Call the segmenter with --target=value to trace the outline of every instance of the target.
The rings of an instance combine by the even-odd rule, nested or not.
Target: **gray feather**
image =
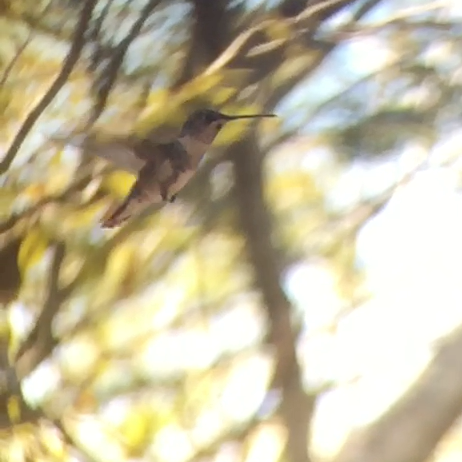
[[[88,136],[82,144],[82,150],[86,153],[105,159],[119,169],[135,174],[137,174],[145,164],[145,161],[137,157],[134,152],[131,139],[125,138],[113,139],[109,141],[97,141]]]

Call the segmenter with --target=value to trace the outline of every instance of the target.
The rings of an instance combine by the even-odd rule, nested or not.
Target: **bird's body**
[[[105,218],[102,223],[103,227],[110,228],[118,226],[131,217],[137,215],[150,205],[166,201],[173,202],[177,194],[190,180],[194,175],[203,157],[224,124],[231,120],[254,117],[269,117],[274,115],[232,116],[228,116],[215,111],[206,109],[195,112],[187,119],[178,137],[170,143],[162,144],[157,144],[148,138],[131,140],[123,147],[131,156],[130,160],[121,158],[129,168],[125,169],[137,172],[138,176],[124,202]],[[100,157],[110,158],[110,151],[106,150],[106,155]],[[124,151],[119,148],[118,155]]]
[[[137,180],[132,187],[124,202],[103,221],[103,226],[109,228],[117,226],[132,216],[139,215],[148,205],[161,203],[167,200],[172,202],[177,194],[189,181],[194,175],[198,165],[205,152],[201,153],[198,149],[195,156],[188,156],[185,148],[179,139],[170,143],[154,146],[149,153],[150,159],[146,159],[144,166],[139,171]]]

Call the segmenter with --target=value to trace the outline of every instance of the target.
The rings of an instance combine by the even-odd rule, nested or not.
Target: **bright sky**
[[[435,340],[446,334],[462,322],[462,213],[462,197],[457,190],[458,178],[447,169],[418,174],[414,181],[397,193],[385,210],[366,225],[358,239],[358,253],[365,266],[368,283],[374,294],[372,300],[344,320],[334,337],[314,340],[314,348],[320,347],[312,356],[320,358],[319,367],[325,369],[324,362],[328,360],[330,373],[348,382],[348,377],[354,381],[349,386],[326,395],[322,400],[318,416],[315,440],[320,450],[329,452],[336,443],[340,443],[350,426],[366,424],[386,409],[416,377],[431,357]],[[325,307],[315,302],[326,300],[331,292],[327,286],[305,282],[315,293],[310,294],[317,310],[309,313],[311,322],[316,311],[323,312]],[[326,308],[333,307],[331,301]],[[306,347],[310,351],[309,341]]]

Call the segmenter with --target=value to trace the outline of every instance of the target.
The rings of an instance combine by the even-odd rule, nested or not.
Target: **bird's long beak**
[[[242,119],[251,118],[259,118],[278,117],[274,114],[263,114],[243,115],[231,115],[221,114],[224,120],[229,121]]]

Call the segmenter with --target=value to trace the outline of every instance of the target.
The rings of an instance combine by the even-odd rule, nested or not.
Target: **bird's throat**
[[[202,141],[196,137],[189,135],[185,135],[177,139],[182,145],[190,157],[191,161],[192,168],[195,170],[211,144]]]

